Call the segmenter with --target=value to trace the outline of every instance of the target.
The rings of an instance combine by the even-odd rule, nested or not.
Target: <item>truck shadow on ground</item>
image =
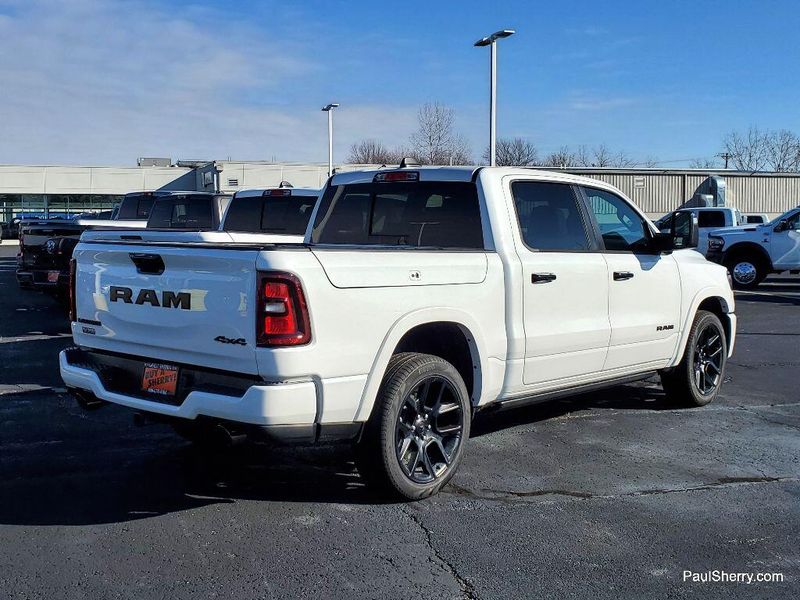
[[[257,444],[202,450],[186,443],[161,424],[139,429],[123,424],[122,410],[96,419],[87,431],[57,441],[14,445],[0,443],[0,523],[20,525],[87,525],[123,522],[240,501],[369,504],[385,504],[397,502],[365,484],[355,468],[351,446],[333,446],[318,448],[272,448]],[[666,407],[659,391],[651,387],[630,385],[599,393],[478,416],[472,428],[475,437],[584,410],[593,409],[628,410],[658,410]],[[41,433],[42,439],[57,438],[69,429]]]

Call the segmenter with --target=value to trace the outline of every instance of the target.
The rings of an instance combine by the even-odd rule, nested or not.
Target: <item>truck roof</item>
[[[241,190],[237,191],[234,195],[235,198],[251,197],[260,197],[264,195],[264,192],[274,190],[288,190],[292,193],[288,195],[305,196],[319,196],[322,190],[317,188],[291,187],[268,187],[266,188],[258,188]]]
[[[198,191],[185,190],[187,191],[169,190],[155,190],[153,191],[143,191],[129,192],[124,195],[125,197],[134,196],[144,196],[165,197],[175,195],[218,195],[214,192]]]
[[[508,175],[533,175],[543,180],[566,182],[597,187],[605,187],[609,185],[597,179],[576,175],[560,170],[550,170],[525,167],[454,166],[409,166],[404,168],[394,167],[346,172],[335,174],[331,181],[331,185],[340,185],[372,182],[376,174],[400,171],[411,171],[419,173],[419,181],[442,181],[459,182],[472,181],[479,171],[489,171],[501,176]]]

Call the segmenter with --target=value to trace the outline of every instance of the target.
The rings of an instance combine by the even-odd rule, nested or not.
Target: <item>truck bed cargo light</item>
[[[419,172],[415,171],[397,171],[393,172],[377,173],[372,181],[376,182],[394,182],[415,181],[419,181]]]

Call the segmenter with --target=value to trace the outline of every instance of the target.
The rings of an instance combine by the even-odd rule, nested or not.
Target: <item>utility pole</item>
[[[717,156],[723,159],[724,159],[724,168],[728,170],[728,163],[729,159],[733,158],[735,156],[730,153],[726,151],[716,155]]]

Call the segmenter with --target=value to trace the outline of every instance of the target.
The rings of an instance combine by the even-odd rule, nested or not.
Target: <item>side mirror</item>
[[[791,228],[790,225],[789,221],[787,219],[783,219],[775,226],[774,231],[775,232],[781,232],[789,230]]]
[[[655,253],[662,254],[671,252],[674,248],[672,234],[664,231],[652,235],[652,246]]]
[[[684,249],[697,248],[699,241],[698,221],[696,215],[689,211],[675,211],[670,218],[670,225],[671,249],[675,250]]]

